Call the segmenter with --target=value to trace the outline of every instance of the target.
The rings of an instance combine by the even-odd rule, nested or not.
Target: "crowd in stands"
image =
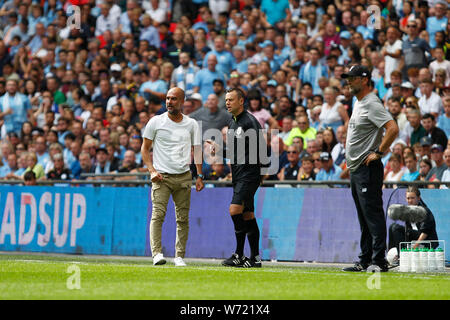
[[[203,133],[210,129],[221,130],[225,138],[229,115],[225,105],[226,89],[239,88],[246,93],[246,107],[267,131],[266,138],[273,157],[278,157],[279,173],[265,177],[270,180],[335,181],[350,178],[345,159],[346,130],[356,99],[341,76],[353,64],[362,64],[371,70],[373,89],[399,125],[400,134],[382,160],[385,167],[385,180],[394,182],[423,180],[450,182],[450,21],[448,1],[354,0],[115,0],[8,0],[0,1],[0,124],[1,128],[0,179],[24,179],[26,183],[33,184],[43,179],[54,180],[87,179],[83,173],[145,172],[140,153],[143,131],[150,118],[165,112],[165,93],[172,87],[181,87],[187,95],[182,112],[202,123]],[[204,172],[207,180],[231,180],[228,162],[210,154],[206,142]],[[378,6],[380,16],[372,15],[368,6]]]

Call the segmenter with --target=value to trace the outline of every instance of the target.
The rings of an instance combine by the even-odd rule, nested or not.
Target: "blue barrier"
[[[14,251],[92,254],[150,256],[149,229],[151,214],[151,201],[148,188],[78,187],[38,187],[0,186],[0,251]],[[260,188],[255,197],[255,215],[261,231],[260,247],[262,258],[293,261],[350,262],[357,260],[360,232],[356,213],[349,189],[293,188]],[[190,230],[186,253],[186,257],[225,258],[234,251],[235,241],[233,225],[228,212],[228,208],[232,195],[232,188],[207,188],[201,192],[191,192]],[[449,243],[450,239],[450,190],[422,190],[422,197],[435,215],[439,238]],[[163,227],[163,251],[166,256],[174,256],[175,231],[176,227],[173,201],[169,201],[168,209]],[[385,209],[388,203],[405,203],[404,189],[395,191],[386,188],[383,193]],[[446,259],[450,259],[450,250],[446,249]],[[249,253],[248,244],[244,252]]]

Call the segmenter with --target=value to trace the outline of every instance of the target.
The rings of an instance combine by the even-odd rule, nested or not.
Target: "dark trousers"
[[[398,224],[394,222],[389,227],[389,243],[388,248],[390,249],[396,247],[400,253],[400,242],[407,242],[416,241],[420,236],[421,232],[417,230],[414,230],[410,228],[406,228],[405,226]],[[439,243],[432,243],[430,247],[434,248],[438,247]],[[430,245],[426,243],[421,244],[428,249]]]
[[[361,252],[359,256],[360,262],[365,265],[376,264],[385,264],[386,238],[387,233],[385,216],[383,209],[382,195],[383,173],[383,166],[381,160],[372,161],[368,166],[363,164],[354,172],[351,173],[350,178],[352,194],[357,211],[361,232],[360,246]]]

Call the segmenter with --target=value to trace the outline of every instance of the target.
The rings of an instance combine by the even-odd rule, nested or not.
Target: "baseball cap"
[[[262,43],[258,45],[262,48],[264,48],[270,45],[270,46],[274,47],[274,46],[273,42],[269,40],[266,40]]]
[[[433,143],[432,139],[430,137],[426,136],[425,136],[420,139],[420,145],[423,146],[431,146]]]
[[[340,38],[343,39],[351,39],[351,35],[349,31],[342,31],[340,34]]]
[[[323,161],[327,161],[331,159],[331,154],[328,152],[322,152],[320,155],[320,160]]]
[[[116,64],[112,64],[110,68],[111,71],[114,71],[121,72],[122,70],[121,66],[119,64],[115,63]]]
[[[267,86],[272,86],[276,87],[277,86],[277,82],[276,81],[272,79],[273,80],[270,80],[267,82]]]
[[[201,94],[197,93],[194,93],[189,97],[194,100],[198,100],[202,101],[202,97]]]
[[[368,68],[364,66],[360,65],[355,65],[350,68],[349,72],[342,74],[341,77],[345,79],[345,78],[352,77],[365,77],[370,78],[370,72]]]
[[[409,81],[405,81],[407,82],[403,82],[401,85],[401,88],[414,89],[414,87]]]
[[[435,149],[440,150],[438,151],[443,152],[443,147],[439,144],[433,144],[431,147],[430,151],[431,149],[431,151]]]

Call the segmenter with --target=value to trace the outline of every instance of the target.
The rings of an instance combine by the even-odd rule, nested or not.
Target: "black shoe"
[[[237,267],[241,265],[247,258],[245,256],[239,257],[240,256],[236,253],[233,253],[231,257],[227,259],[225,259],[222,263],[222,265],[232,267]]]
[[[369,269],[367,270],[371,270],[373,272],[378,272],[376,271],[383,272],[388,272],[388,271],[390,268],[389,264],[386,262],[384,263],[377,264],[373,264],[367,268]]]
[[[358,262],[357,261],[354,265],[354,266],[343,268],[342,271],[351,272],[361,272],[366,271],[368,266],[366,265],[364,265]]]
[[[244,257],[244,260],[242,264],[237,267],[248,268],[260,268],[262,267],[262,263],[260,258],[261,257],[257,256],[253,258],[248,258]]]

